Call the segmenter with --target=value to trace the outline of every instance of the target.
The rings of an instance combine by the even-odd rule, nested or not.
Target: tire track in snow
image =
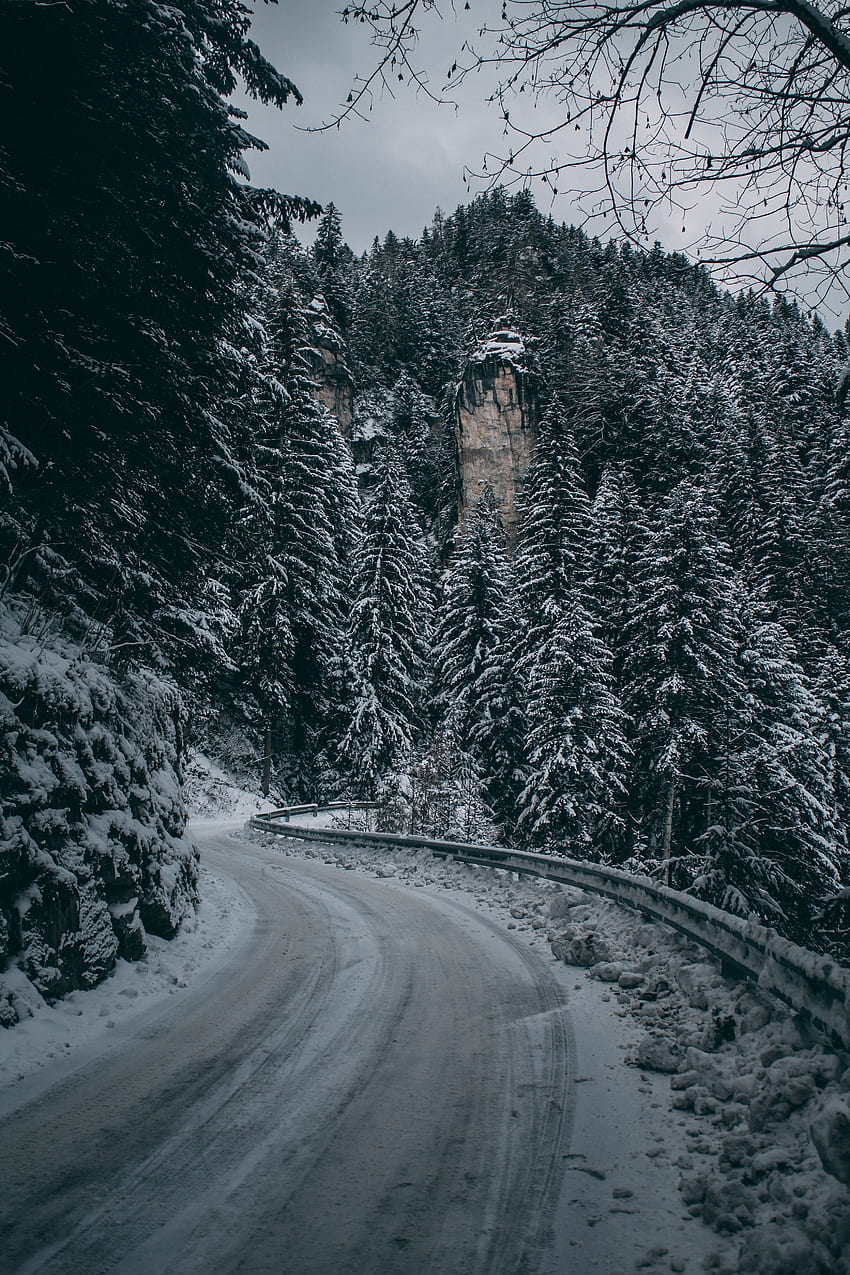
[[[570,1040],[562,993],[542,962],[473,909],[386,882],[377,882],[222,839],[205,847],[211,862],[230,871],[255,900],[260,913],[254,935],[216,985],[141,1032],[118,1057],[74,1079],[0,1130],[0,1166],[11,1223],[1,1235],[7,1270],[21,1275],[150,1271],[309,1275],[370,1271],[534,1274],[545,1261],[571,1120]]]

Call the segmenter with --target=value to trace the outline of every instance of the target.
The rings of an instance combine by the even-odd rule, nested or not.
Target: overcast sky
[[[334,117],[358,75],[369,75],[379,59],[366,26],[342,22],[339,13],[345,0],[281,0],[277,5],[255,0],[253,35],[266,57],[296,83],[305,100],[300,107],[292,103],[282,111],[262,106],[241,95],[236,99],[249,113],[248,129],[267,143],[270,150],[246,155],[253,183],[314,198],[323,205],[333,201],[340,210],[345,239],[358,254],[391,229],[400,236],[418,237],[438,206],[447,214],[487,187],[486,180],[469,175],[469,185],[464,185],[464,168],[479,173],[484,155],[502,155],[514,143],[505,138],[496,107],[485,100],[496,84],[495,72],[472,75],[451,95],[457,105],[439,104],[406,83],[396,85],[396,96],[377,92],[366,120],[351,118],[329,132],[311,131]],[[417,68],[428,67],[435,95],[442,91],[448,71],[466,39],[483,48],[477,32],[483,24],[499,25],[501,0],[461,0],[439,0],[439,14],[423,14],[421,42],[413,58]],[[688,251],[695,237],[714,215],[723,196],[703,191],[684,231],[681,214],[656,209],[653,234],[668,251]],[[582,214],[568,194],[553,196],[538,179],[531,188],[539,208],[561,222],[582,224]],[[534,100],[530,94],[521,101],[528,126],[538,128],[562,121],[561,107],[550,96]],[[589,188],[599,179],[574,168],[559,180],[563,191],[571,180]],[[604,238],[604,224],[594,221],[587,229]],[[296,230],[308,242],[314,232]],[[535,161],[547,158],[538,149]]]
[[[354,251],[361,252],[390,228],[400,235],[419,236],[438,206],[448,213],[485,187],[481,182],[463,186],[464,164],[476,169],[486,151],[499,152],[504,140],[492,107],[485,105],[486,83],[475,76],[457,99],[461,109],[439,106],[402,84],[397,97],[376,98],[368,123],[352,119],[330,133],[302,132],[327,120],[346,97],[356,74],[369,73],[377,57],[363,26],[342,23],[338,16],[341,0],[283,0],[275,6],[257,1],[253,33],[264,54],[297,84],[305,102],[281,112],[238,98],[250,115],[249,128],[269,145],[268,153],[247,155],[253,183],[336,203],[341,212],[345,237]],[[445,74],[465,37],[472,36],[488,15],[498,17],[498,0],[471,0],[468,13],[459,2],[456,15],[446,0],[443,24],[428,24],[421,48],[421,62]],[[560,220],[571,220],[571,205],[565,200],[552,212]]]
[[[344,237],[358,254],[391,229],[398,235],[418,238],[438,206],[448,213],[487,187],[480,178],[464,185],[464,167],[479,172],[483,156],[503,154],[508,145],[494,107],[485,98],[495,85],[479,75],[471,76],[454,96],[458,107],[437,104],[405,83],[397,85],[397,96],[377,94],[367,120],[350,119],[329,132],[308,131],[333,118],[358,74],[367,76],[379,58],[365,25],[343,23],[338,14],[345,0],[282,0],[276,5],[256,0],[253,35],[266,57],[297,84],[305,102],[277,111],[240,96],[236,99],[249,113],[248,128],[267,143],[270,150],[246,155],[254,184],[272,186],[283,192],[311,197],[323,205],[333,201],[341,212]],[[440,0],[441,21],[426,17],[416,63],[432,72],[434,93],[442,91],[446,74],[466,38],[475,42],[480,25],[498,23],[502,0],[470,0],[467,12],[463,0]],[[726,192],[702,191],[685,229],[681,214],[657,210],[653,234],[667,250],[689,252],[701,230],[717,220]],[[532,189],[539,208],[559,221],[582,224],[581,214],[568,194],[553,199],[539,180]],[[524,99],[538,127],[560,119],[557,102]],[[840,295],[831,313],[821,310],[828,323],[846,309],[846,299]],[[308,243],[314,231],[298,232]],[[593,223],[590,233],[599,233],[600,225]]]

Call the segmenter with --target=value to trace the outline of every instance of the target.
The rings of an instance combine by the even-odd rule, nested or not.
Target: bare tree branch
[[[730,282],[759,278],[766,287],[811,285],[840,288],[850,298],[848,155],[850,144],[850,9],[835,4],[790,0],[620,0],[503,0],[499,21],[481,26],[476,49],[460,49],[446,80],[450,86],[477,71],[495,71],[499,86],[489,95],[512,144],[505,155],[484,157],[490,182],[542,180],[551,192],[568,189],[588,219],[620,232],[637,244],[650,244],[673,215],[699,223],[699,232],[687,245],[706,262],[723,267]],[[348,101],[330,125],[362,110],[378,85],[391,92],[404,80],[435,97],[441,97],[414,59],[421,22],[443,18],[436,0],[348,4],[343,19],[369,25],[379,61],[369,76],[356,82]],[[599,174],[588,190],[586,173]]]

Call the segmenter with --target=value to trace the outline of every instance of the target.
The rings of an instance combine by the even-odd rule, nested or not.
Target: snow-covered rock
[[[843,1184],[850,1187],[850,1100],[843,1095],[832,1094],[822,1105],[810,1126],[810,1133],[824,1169]]]
[[[673,1073],[677,1071],[680,1060],[679,1051],[665,1039],[657,1036],[650,1035],[643,1038],[637,1046],[636,1055],[638,1064],[645,1069],[666,1073]]]
[[[74,989],[91,987],[104,978],[120,956],[133,961],[143,953],[145,932],[170,938],[197,902],[197,853],[185,834],[186,815],[180,784],[180,701],[174,688],[150,671],[120,675],[61,638],[36,640],[21,634],[8,614],[0,622],[0,863],[0,1023],[7,1026],[19,1020],[21,999],[8,985],[8,969],[20,968],[41,998],[50,1003]]]
[[[819,1244],[817,1252],[810,1239],[799,1231],[779,1225],[769,1225],[748,1233],[742,1240],[739,1258],[739,1275],[820,1275],[826,1275],[835,1268],[830,1263],[830,1254]]]
[[[691,1005],[697,1008],[706,1009],[709,1003],[709,994],[711,990],[723,986],[723,980],[715,966],[705,963],[680,965],[676,971],[675,978],[678,985],[688,998]]]
[[[592,930],[572,937],[566,935],[556,938],[552,944],[553,954],[567,964],[582,967],[596,966],[610,959],[611,952],[606,941]]]

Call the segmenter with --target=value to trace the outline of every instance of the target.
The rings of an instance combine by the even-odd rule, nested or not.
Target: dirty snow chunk
[[[742,1240],[739,1256],[739,1275],[814,1275],[818,1272],[826,1272],[831,1268],[819,1261],[811,1242],[803,1233],[776,1225],[768,1225],[748,1232]],[[823,1258],[829,1259],[829,1255],[823,1249]]]
[[[816,1083],[822,1086],[837,1078],[841,1063],[835,1055],[821,1054],[808,1054],[800,1056],[785,1056],[774,1061],[767,1069],[767,1075],[771,1082],[780,1086],[792,1079],[810,1078]]]
[[[658,1036],[647,1035],[638,1044],[636,1054],[638,1064],[645,1069],[666,1073],[674,1073],[678,1070],[680,1059],[678,1051],[670,1042]]]
[[[673,1076],[670,1083],[672,1090],[685,1090],[698,1083],[699,1077],[699,1073],[695,1070],[690,1069]]]
[[[787,1147],[772,1147],[753,1156],[751,1162],[751,1175],[764,1175],[777,1168],[784,1168],[792,1161],[793,1157]]]
[[[707,1071],[714,1071],[715,1061],[712,1055],[699,1048],[691,1046],[687,1048],[685,1055],[685,1063],[687,1068],[701,1073]]]
[[[815,1080],[809,1075],[802,1076],[794,1076],[784,1079],[778,1089],[779,1099],[793,1107],[800,1107],[804,1105],[814,1097],[816,1092]]]
[[[571,939],[557,938],[552,942],[551,947],[554,955],[568,965],[588,968],[611,959],[611,953],[607,943],[593,931],[577,936]]]
[[[820,1110],[810,1125],[810,1133],[824,1169],[845,1185],[850,1186],[850,1100],[839,1094],[833,1094],[825,1100]]]
[[[721,1143],[721,1162],[733,1168],[742,1167],[748,1163],[753,1155],[755,1143],[751,1135],[742,1133],[726,1136]]]
[[[557,895],[550,901],[547,910],[548,917],[553,920],[563,918],[569,916],[572,908],[575,904],[575,898],[566,892],[559,891]]]
[[[602,962],[590,968],[589,972],[591,976],[599,981],[611,983],[618,982],[622,974],[622,966],[615,962]]]
[[[699,963],[681,966],[676,970],[675,978],[678,985],[685,994],[693,1008],[707,1009],[709,999],[707,994],[709,990],[723,986],[723,980],[716,968],[706,963]]]

